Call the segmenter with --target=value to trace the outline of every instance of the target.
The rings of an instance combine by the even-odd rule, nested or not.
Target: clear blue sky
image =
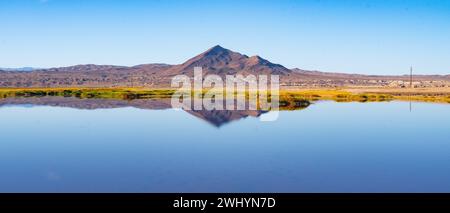
[[[289,68],[300,68],[314,70],[354,73],[379,74],[406,74],[410,65],[415,67],[416,72],[426,74],[450,74],[450,0],[378,0],[366,1],[362,0],[258,1],[231,1],[101,0],[0,0],[0,67],[51,67],[90,63],[103,64],[132,65],[157,62],[175,64],[181,63],[193,56],[217,44],[230,49],[249,55],[257,54],[273,62],[282,64]]]

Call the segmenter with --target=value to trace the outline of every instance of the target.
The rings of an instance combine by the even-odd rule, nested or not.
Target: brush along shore
[[[362,102],[370,102],[400,100],[410,101],[431,102],[450,103],[450,88],[444,88],[440,89],[436,88],[415,88],[405,89],[371,88],[341,88],[337,89],[281,89],[279,93],[280,95],[280,102],[287,101],[305,100],[309,101],[326,100],[331,100],[339,102],[351,102],[355,101]],[[169,98],[177,91],[172,88],[148,89],[150,88],[0,88],[0,98],[21,97],[58,96],[85,98],[125,99],[167,98]],[[205,90],[201,92],[204,94],[211,91]],[[244,93],[248,96],[249,92]]]

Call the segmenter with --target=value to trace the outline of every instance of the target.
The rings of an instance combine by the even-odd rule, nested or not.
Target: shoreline
[[[280,89],[280,101],[287,100],[306,100],[310,101],[327,100],[333,100],[339,102],[373,102],[397,100],[405,101],[426,102],[450,103],[450,88],[396,88],[364,87],[349,87],[345,88],[284,88]],[[109,88],[81,87],[55,87],[51,88],[0,88],[0,98],[19,97],[54,96],[59,96],[85,98],[99,98],[122,99],[168,98],[177,90],[173,88],[147,88],[137,87],[129,88],[125,87]],[[206,89],[203,93],[207,92]]]

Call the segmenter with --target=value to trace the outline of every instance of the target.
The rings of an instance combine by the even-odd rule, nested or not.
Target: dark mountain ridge
[[[369,75],[334,73],[296,69],[289,69],[279,64],[273,63],[259,56],[249,56],[229,50],[217,45],[181,64],[171,65],[158,63],[137,65],[132,67],[124,66],[87,64],[64,67],[32,70],[28,72],[19,72],[8,70],[0,70],[0,87],[169,87],[173,76],[183,74],[193,77],[194,67],[203,67],[203,75],[214,74],[222,76],[241,74],[245,76],[249,74],[258,75],[280,75],[281,86],[306,87],[329,87],[352,86],[404,86],[409,79],[409,75],[395,76]],[[414,80],[419,81],[419,85],[441,87],[450,85],[450,75],[414,75]]]

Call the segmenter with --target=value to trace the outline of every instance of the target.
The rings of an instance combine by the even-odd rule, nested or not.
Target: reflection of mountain
[[[13,98],[0,99],[0,107],[8,105],[32,105],[43,106],[66,107],[78,109],[90,109],[88,110],[132,107],[142,109],[158,110],[163,109],[171,109],[171,99],[143,99],[127,100],[105,99],[81,99],[74,97],[44,96],[46,97]],[[249,117],[257,117],[266,112],[255,110],[210,110],[212,111],[204,110],[186,110],[189,114],[206,121],[214,126],[219,127],[227,123]]]
[[[171,108],[170,99],[166,100],[162,99],[138,99],[130,101],[126,100],[112,99],[81,99],[74,97],[48,96],[42,97],[34,97],[12,98],[0,99],[0,106],[9,105],[34,105],[43,106],[66,107],[78,109],[101,109],[116,108],[133,107],[141,109],[166,109]]]
[[[264,111],[250,110],[210,110],[212,111],[204,110],[188,110],[187,112],[203,120],[204,120],[217,127],[219,127],[223,125],[232,121],[236,121],[249,116],[254,117],[258,117],[262,114],[266,112]]]

